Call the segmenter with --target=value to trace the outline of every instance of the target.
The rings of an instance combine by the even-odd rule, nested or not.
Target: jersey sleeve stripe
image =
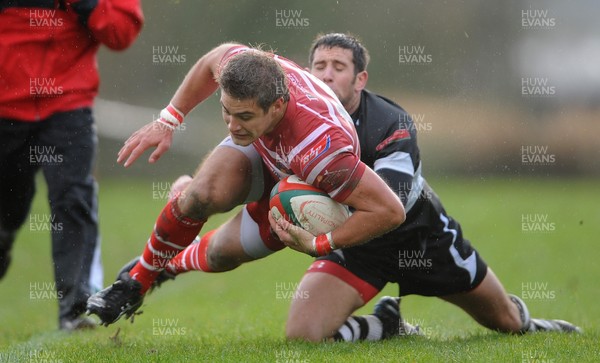
[[[338,154],[345,152],[351,152],[353,148],[349,145],[342,148],[340,148],[327,155],[314,166],[306,178],[306,182],[313,184],[316,178]]]
[[[387,169],[393,170],[413,176],[414,176],[414,169],[412,161],[410,154],[403,152],[397,151],[385,157],[377,159],[374,163],[374,170]]]
[[[352,178],[353,177],[350,177],[336,189],[331,192],[330,195],[332,199],[335,199],[341,191],[343,191]],[[359,164],[357,162],[354,167],[351,174],[349,175],[354,175]]]

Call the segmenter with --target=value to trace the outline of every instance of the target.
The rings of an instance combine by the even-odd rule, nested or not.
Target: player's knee
[[[502,323],[502,327],[501,331],[507,333],[520,333],[522,330],[524,324],[521,312],[519,307],[510,297],[506,296],[504,304],[505,308],[504,309],[505,313],[503,315]]]
[[[494,330],[504,333],[517,333],[521,332],[523,324],[518,308],[509,300],[500,314],[490,323],[488,327]]]
[[[288,318],[286,326],[286,339],[291,340],[298,340],[312,342],[321,342],[332,336],[336,331],[327,331],[332,329],[328,326],[328,322],[319,319],[306,314],[302,313],[303,309],[294,308],[294,302],[293,302],[289,318]]]
[[[223,272],[232,270],[240,266],[243,261],[220,250],[215,249],[207,251],[207,261],[212,271],[217,272]]]
[[[304,321],[286,325],[286,339],[291,340],[299,340],[313,342],[319,342],[323,341],[326,337],[323,332],[318,322],[313,321],[310,319],[304,319]]]
[[[227,247],[229,245],[221,240],[212,239],[207,248],[206,257],[207,262],[212,272],[223,272],[232,270],[240,266],[244,261],[236,252]]]
[[[503,319],[502,321],[498,323],[494,326],[489,328],[491,328],[499,332],[509,334],[516,334],[521,332],[522,325],[520,321],[518,321],[511,319]]]
[[[188,190],[179,196],[179,207],[183,215],[193,218],[199,219],[208,218],[210,215],[208,211],[215,208],[213,198],[210,192],[192,190]]]
[[[188,188],[179,195],[179,207],[184,215],[192,218],[201,219],[205,219],[214,214],[229,211],[232,207],[228,199],[220,188],[213,183],[206,183],[194,188]]]
[[[396,205],[390,213],[390,215],[392,218],[391,224],[396,226],[400,226],[405,221],[406,217],[406,215],[404,207],[403,207],[401,203],[400,205]]]
[[[523,326],[523,322],[519,313],[518,310],[510,309],[511,310],[504,318],[503,326],[504,328],[502,331],[506,333],[521,333]]]
[[[191,183],[193,179],[191,176],[187,175],[182,175],[176,179],[172,184],[169,193],[170,196],[174,196],[179,194],[183,192]]]

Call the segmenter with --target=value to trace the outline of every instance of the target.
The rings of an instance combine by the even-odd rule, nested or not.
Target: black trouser
[[[91,293],[90,278],[96,247],[99,243],[97,217],[97,185],[92,175],[97,147],[97,137],[90,108],[58,113],[38,122],[25,122],[0,118],[0,228],[6,232],[13,232],[19,229],[29,217],[29,227],[30,231],[50,230],[52,240],[52,253],[57,294],[59,302],[59,319],[73,318],[84,312],[87,299]],[[35,189],[35,175],[40,168],[43,172],[48,188],[48,197],[50,208],[50,216],[28,216]],[[101,275],[99,264],[95,267]]]

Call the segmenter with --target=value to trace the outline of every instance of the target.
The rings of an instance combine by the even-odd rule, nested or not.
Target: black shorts
[[[323,272],[333,274],[356,288],[366,303],[390,282],[399,284],[400,296],[412,294],[427,296],[441,296],[468,291],[478,286],[486,275],[487,266],[468,240],[464,239],[459,223],[447,215],[441,206],[428,205],[429,226],[420,225],[415,228],[406,226],[359,246],[337,250],[326,256],[318,258],[309,269],[309,272]]]

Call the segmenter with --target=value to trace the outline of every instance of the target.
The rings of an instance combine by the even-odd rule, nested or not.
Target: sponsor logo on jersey
[[[383,149],[389,145],[393,143],[398,142],[405,139],[409,139],[411,138],[410,133],[408,130],[404,129],[400,129],[395,131],[394,132],[391,136],[390,136],[377,145],[376,150],[379,151]]]
[[[321,140],[314,145],[311,149],[304,153],[300,160],[300,166],[303,173],[309,165],[320,156],[326,152],[330,148],[331,140],[330,135],[325,135]]]

